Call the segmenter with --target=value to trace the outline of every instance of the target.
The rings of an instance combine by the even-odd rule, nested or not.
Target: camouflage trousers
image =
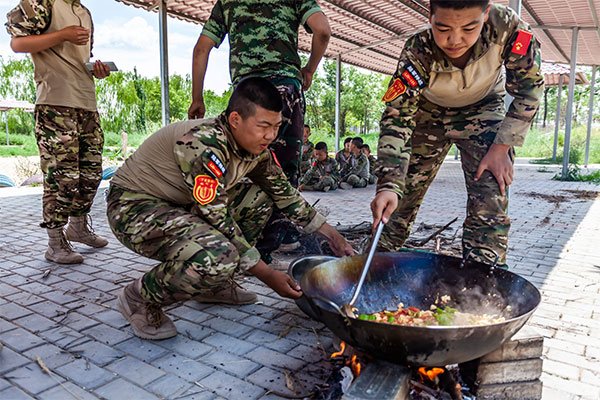
[[[102,177],[102,154],[104,139],[98,113],[77,108],[45,105],[36,105],[34,111],[36,122],[35,133],[39,150],[41,169],[44,175],[43,214],[43,222],[39,225],[44,228],[58,228],[66,225],[69,216],[81,216],[89,212]]]
[[[508,206],[508,187],[504,197],[500,192],[499,185],[491,172],[486,170],[476,183],[474,177],[480,162],[486,154],[494,141],[501,120],[497,117],[504,114],[497,111],[504,107],[501,100],[458,110],[444,108],[424,101],[416,117],[416,127],[412,137],[412,151],[407,173],[405,193],[399,202],[398,207],[385,227],[378,246],[389,251],[398,251],[408,237],[420,206],[427,191],[452,145],[456,145],[460,151],[462,167],[467,189],[467,214],[463,224],[463,252],[473,249],[471,255],[478,261],[489,263],[494,261],[495,257],[491,252],[477,248],[486,246],[499,254],[499,264],[505,264],[510,220],[507,214]],[[514,150],[510,149],[511,159],[514,159]],[[470,130],[470,135],[465,137]]]
[[[142,295],[146,300],[164,305],[188,299],[196,295],[217,290],[231,284],[239,262],[240,256],[234,245],[219,231],[203,219],[182,207],[146,194],[131,192],[111,184],[107,199],[107,214],[109,223],[113,232],[120,242],[133,251],[141,255],[162,262],[143,276],[142,283]],[[242,182],[228,191],[230,202],[228,206],[234,219],[251,245],[255,243],[271,213],[273,204],[270,198],[256,186],[248,182]]]
[[[324,188],[329,187],[328,191],[329,190],[336,190],[338,187],[336,180],[330,176],[323,176],[321,179],[309,182],[305,186],[305,190],[310,191],[324,191]]]
[[[362,188],[366,187],[368,183],[366,179],[358,176],[359,175],[354,174],[350,174],[343,179],[343,181],[349,184],[354,188]]]

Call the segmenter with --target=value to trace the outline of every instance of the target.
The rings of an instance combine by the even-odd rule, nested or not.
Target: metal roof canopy
[[[339,78],[339,64],[343,62],[373,71],[390,75],[394,73],[405,39],[428,22],[429,0],[319,0],[319,4],[327,16],[333,33],[325,57],[336,57]],[[576,65],[600,65],[600,25],[598,16],[600,12],[600,0],[501,0],[494,3],[509,5],[520,14],[523,20],[531,25],[536,36],[541,45],[543,62],[570,63],[572,78],[574,78]],[[197,24],[205,24],[216,0],[115,0],[125,4],[159,12],[161,43],[161,78],[168,76],[166,45],[166,15]],[[311,37],[301,28],[299,38],[299,50],[310,53]],[[571,118],[575,79],[570,78],[567,116]],[[339,99],[336,103],[336,152],[339,148]],[[568,157],[571,124],[567,121],[567,130],[565,134],[565,152]],[[163,101],[168,100],[168,80],[162,80]],[[168,122],[168,101],[163,106],[163,123]],[[566,178],[567,158],[563,166],[563,178]],[[593,92],[589,103],[593,104]],[[579,38],[583,39],[578,49]],[[339,83],[335,86],[339,91]]]

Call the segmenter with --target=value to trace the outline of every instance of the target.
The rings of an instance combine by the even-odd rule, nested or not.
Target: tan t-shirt
[[[52,47],[46,50],[31,54],[34,65],[34,75],[37,91],[36,104],[52,105],[79,108],[92,111],[96,110],[95,86],[92,75],[85,67],[85,63],[89,61],[90,57],[92,38],[84,45],[76,45],[67,41]],[[8,14],[7,29],[11,36],[18,37],[51,33],[55,32],[72,25],[85,27],[92,32],[93,26],[90,12],[76,0],[57,0],[44,2],[37,0],[21,0],[19,5]]]

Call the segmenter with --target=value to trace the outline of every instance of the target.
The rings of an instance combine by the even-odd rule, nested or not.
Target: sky
[[[113,61],[120,70],[132,71],[135,66],[140,74],[147,77],[159,76],[160,69],[158,13],[146,11],[111,0],[82,0],[82,2],[91,12],[95,27],[93,52],[94,60]],[[168,17],[168,26],[169,74],[191,75],[192,54],[193,48],[202,30],[202,26]],[[229,47],[227,38],[218,49],[213,48],[210,55],[204,87],[219,94],[228,89],[230,82],[228,57]],[[10,47],[10,37],[5,30],[6,14],[19,3],[19,0],[0,0],[0,18],[2,25],[0,32],[0,55],[4,58],[21,58],[25,56],[15,54]]]

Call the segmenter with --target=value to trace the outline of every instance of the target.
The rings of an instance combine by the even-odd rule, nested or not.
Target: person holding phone
[[[56,263],[70,264],[83,262],[83,257],[71,247],[69,241],[80,242],[93,247],[107,246],[108,241],[94,233],[88,214],[102,176],[102,155],[104,139],[96,104],[94,78],[102,79],[110,74],[108,66],[97,60],[91,73],[84,65],[90,60],[93,41],[93,25],[90,11],[77,0],[21,0],[18,5],[7,14],[6,28],[11,37],[11,48],[16,52],[30,53],[33,62],[37,93],[34,113],[36,121],[35,133],[40,153],[41,167],[44,174],[43,221],[39,226],[46,228],[49,238],[45,258]]]

